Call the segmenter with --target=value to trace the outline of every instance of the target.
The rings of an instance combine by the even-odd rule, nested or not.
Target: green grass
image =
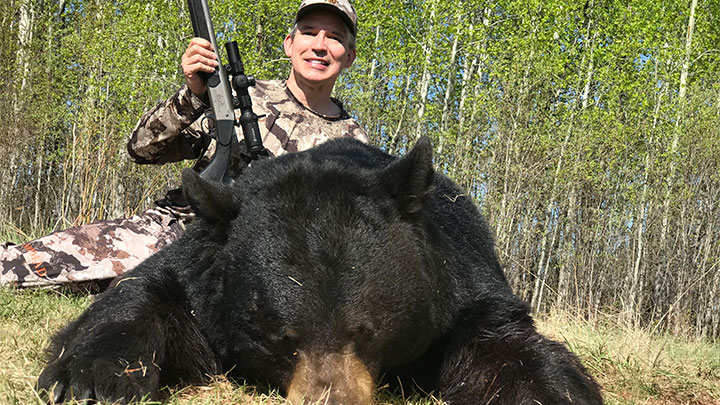
[[[0,287],[0,328],[3,332],[0,337],[0,404],[21,404],[40,403],[32,388],[42,368],[44,350],[48,345],[51,334],[80,313],[91,301],[90,296],[62,295],[52,291],[17,291]]]
[[[557,340],[565,341],[603,386],[606,403],[610,405],[646,404],[651,405],[720,405],[720,345],[701,341],[687,341],[669,336],[653,336],[643,331],[622,328],[609,323],[593,326],[570,317],[554,316],[538,321],[539,330]],[[83,311],[92,301],[92,296],[79,294],[64,294],[50,290],[15,290],[0,287],[0,384],[0,404],[43,404],[33,387],[43,366],[44,351],[52,334]],[[266,389],[231,382],[224,378],[219,377],[207,385],[171,390],[166,403],[191,405],[227,403],[280,405],[284,402],[277,393]],[[381,387],[376,398],[377,404],[406,404],[429,405],[442,403],[431,399],[393,395]]]

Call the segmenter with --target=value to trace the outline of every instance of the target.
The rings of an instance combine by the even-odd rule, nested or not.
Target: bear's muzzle
[[[367,366],[362,362],[354,352],[344,352],[338,353],[310,352],[302,352],[298,354],[298,361],[294,370],[286,398],[288,403],[295,405],[317,403],[339,405],[365,405],[372,404],[372,395],[374,387],[373,377]]]

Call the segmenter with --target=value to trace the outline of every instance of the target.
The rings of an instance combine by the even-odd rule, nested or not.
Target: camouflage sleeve
[[[352,119],[352,123],[349,125],[348,132],[348,136],[367,144],[371,142],[365,130],[356,120]]]
[[[132,134],[127,146],[127,150],[131,159],[137,163],[144,164],[161,164],[199,157],[202,152],[210,142],[210,138],[201,129],[201,117],[209,106],[184,85],[172,97],[160,103],[141,117]]]

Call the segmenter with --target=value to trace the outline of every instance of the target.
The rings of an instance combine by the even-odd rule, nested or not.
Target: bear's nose
[[[287,393],[287,402],[293,405],[316,403],[339,405],[367,405],[372,404],[372,394],[374,385],[373,378],[368,368],[353,351],[343,350],[339,352],[305,351],[298,353],[298,359]]]

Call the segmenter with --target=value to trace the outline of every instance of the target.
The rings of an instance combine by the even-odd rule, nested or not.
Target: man
[[[352,65],[355,58],[356,12],[347,0],[304,0],[299,8],[292,31],[283,40],[284,49],[291,62],[291,71],[287,81],[258,81],[256,86],[250,89],[254,112],[260,116],[259,126],[264,145],[271,156],[307,149],[330,138],[349,136],[367,142],[367,134],[347,113],[340,102],[329,96],[341,72]],[[178,238],[193,214],[186,208],[180,190],[173,190],[155,207],[133,218],[98,222],[57,232],[21,245],[0,245],[0,283],[20,286],[73,285],[103,286],[115,277],[131,269],[154,252]],[[206,166],[214,152],[214,141],[201,130],[208,127],[204,115],[208,107],[205,85],[198,72],[213,72],[218,65],[210,43],[202,38],[192,38],[181,60],[186,84],[171,97],[143,115],[135,129],[127,146],[130,157],[139,164],[160,164],[200,157],[194,168],[200,170]],[[242,134],[238,133],[239,144],[233,149],[229,170],[232,176],[239,174],[248,163]]]

